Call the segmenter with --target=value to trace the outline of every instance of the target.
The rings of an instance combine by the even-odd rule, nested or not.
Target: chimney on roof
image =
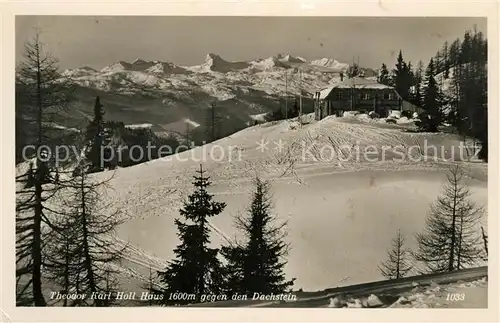
[[[340,72],[340,77],[341,83],[343,80],[344,76],[343,72]]]

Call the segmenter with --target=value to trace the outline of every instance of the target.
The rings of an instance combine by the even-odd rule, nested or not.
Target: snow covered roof
[[[320,91],[318,92],[320,92],[319,97],[321,99],[325,99],[328,95],[335,87],[329,87],[324,89]]]
[[[132,129],[139,129],[150,128],[154,125],[147,123],[143,123],[145,124],[135,124],[125,125],[125,128]]]
[[[368,89],[394,89],[393,87],[379,83],[375,80],[355,77],[356,78],[348,78],[341,82],[336,83],[331,86],[320,91],[320,99],[325,99],[330,93],[333,89],[338,88],[347,88]]]
[[[183,120],[185,121],[184,122],[187,124],[191,125],[191,126],[195,127],[195,128],[200,126],[200,124],[187,118]]]

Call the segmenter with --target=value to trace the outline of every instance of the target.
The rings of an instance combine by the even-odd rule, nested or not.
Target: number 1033
[[[461,301],[465,300],[465,294],[463,293],[448,293],[446,299],[448,301]]]

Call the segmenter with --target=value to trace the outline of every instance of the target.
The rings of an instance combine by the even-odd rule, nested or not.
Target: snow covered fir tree
[[[210,240],[209,219],[221,213],[227,205],[223,202],[213,201],[213,195],[209,194],[207,189],[211,184],[203,169],[201,164],[196,176],[194,176],[194,192],[188,196],[188,199],[180,210],[180,215],[184,217],[184,221],[176,218],[174,222],[178,229],[178,233],[181,243],[174,251],[177,257],[169,263],[165,271],[159,273],[162,283],[167,286],[165,290],[163,300],[165,304],[186,304],[200,301],[201,295],[221,293],[223,287],[222,266],[218,258],[218,249],[208,247]],[[194,298],[182,299],[176,299],[175,293],[185,293],[196,296]]]
[[[291,291],[294,280],[286,280],[284,269],[286,262],[285,257],[290,246],[285,242],[286,231],[285,222],[280,223],[272,212],[272,205],[270,193],[270,183],[257,177],[254,181],[254,188],[250,205],[247,211],[248,215],[241,215],[236,218],[235,226],[244,232],[245,240],[235,242],[228,246],[222,247],[222,252],[228,263],[226,267],[227,277],[227,284],[226,289],[231,293],[236,293],[250,296],[255,293],[270,294],[277,294]]]

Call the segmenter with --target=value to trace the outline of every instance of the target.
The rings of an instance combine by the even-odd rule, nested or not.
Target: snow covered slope
[[[173,248],[179,243],[173,221],[183,200],[192,189],[192,178],[201,163],[214,183],[210,190],[218,199],[228,203],[226,210],[211,221],[213,244],[219,245],[238,235],[233,226],[233,216],[244,211],[250,199],[251,181],[257,174],[266,179],[271,179],[274,196],[274,210],[281,219],[288,220],[288,237],[292,246],[286,271],[289,276],[297,278],[295,287],[307,290],[319,290],[334,286],[341,282],[345,285],[381,279],[376,265],[384,258],[391,239],[399,228],[407,236],[409,247],[414,247],[413,233],[422,228],[428,207],[441,190],[445,172],[451,163],[441,158],[457,157],[458,138],[448,134],[405,133],[400,126],[363,123],[344,118],[329,117],[319,122],[312,121],[302,126],[294,120],[263,124],[248,128],[213,143],[172,156],[127,168],[119,169],[110,183],[111,187],[106,193],[107,198],[121,207],[128,218],[117,233],[121,238],[163,259],[171,259]],[[470,175],[470,184],[474,199],[481,205],[487,205],[486,165],[479,163],[464,163]],[[423,156],[425,145],[443,146],[443,156],[435,160],[430,159],[432,149]],[[353,146],[363,150],[379,149],[379,154],[350,155],[349,151]],[[407,151],[403,161],[390,147]],[[95,176],[109,178],[109,171]]]

